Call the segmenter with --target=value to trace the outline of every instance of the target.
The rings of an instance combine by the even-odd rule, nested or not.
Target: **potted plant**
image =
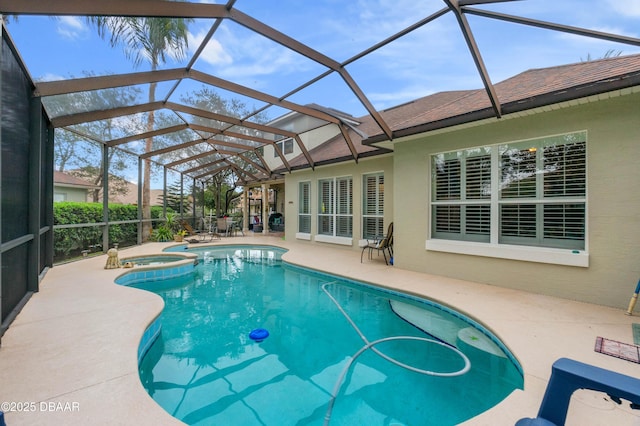
[[[158,242],[164,242],[171,241],[173,237],[173,232],[170,228],[165,225],[167,224],[163,224],[153,231],[153,239]]]
[[[187,231],[183,229],[174,233],[173,237],[175,242],[183,242],[184,236],[186,236],[187,232]]]
[[[165,225],[170,229],[173,234],[172,237],[175,242],[182,242],[187,232],[181,225],[177,218],[177,214],[172,212],[168,212],[165,217],[166,219]]]
[[[158,226],[158,227],[153,234],[155,241],[162,242],[172,241],[181,242],[186,234],[186,231],[182,230],[177,220],[177,215],[172,212],[167,212],[165,218],[165,222]]]

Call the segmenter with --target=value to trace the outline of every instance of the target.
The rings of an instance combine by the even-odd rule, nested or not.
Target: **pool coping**
[[[138,265],[130,268],[126,268],[123,273],[118,276],[115,280],[115,284],[125,285],[125,286],[143,282],[161,279],[169,279],[192,273],[197,263],[197,256],[190,253],[179,253],[185,259],[164,264],[150,265]],[[143,257],[154,257],[159,256],[156,254],[152,254]]]
[[[127,261],[131,261],[131,259],[146,259],[152,257],[160,258],[162,257],[169,258],[173,258],[178,257],[183,258],[180,260],[189,259],[194,259],[194,255],[192,253],[186,252],[174,251],[170,252],[162,251],[162,252],[139,255],[125,256],[119,259],[122,266],[123,264],[123,268],[128,269],[126,266],[124,266]],[[159,266],[157,265],[141,265],[132,266],[133,268],[147,266]],[[178,261],[166,262],[168,263],[179,262]]]
[[[162,299],[150,293],[116,284],[115,279],[123,273],[122,269],[105,270],[106,255],[53,267],[43,279],[39,293],[34,294],[4,335],[0,349],[0,401],[41,403],[78,402],[80,410],[72,412],[44,410],[9,412],[5,414],[7,425],[43,425],[58,421],[68,425],[95,423],[154,425],[182,424],[159,407],[147,394],[138,377],[138,348],[145,332],[163,308]],[[377,259],[360,263],[359,252],[334,246],[284,240],[279,237],[227,237],[210,245],[243,244],[272,245],[290,250],[282,257],[287,263],[313,269],[430,299],[454,309],[478,322],[500,338],[521,364],[525,374],[524,391],[515,391],[495,407],[463,424],[468,425],[514,424],[517,419],[536,415],[554,361],[563,356],[629,375],[637,375],[637,364],[596,353],[593,348],[596,337],[601,336],[621,341],[632,341],[631,325],[637,317],[623,315],[627,307],[611,308],[398,269]],[[570,409],[570,418],[592,421],[599,418],[611,424],[627,424],[640,415],[599,397],[580,395]],[[157,253],[173,243],[153,243],[119,251],[128,255]]]

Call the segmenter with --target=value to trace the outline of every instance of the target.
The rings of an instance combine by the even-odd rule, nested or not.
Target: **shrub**
[[[103,227],[98,225],[92,225],[103,221],[102,203],[68,202],[56,202],[53,207],[54,219],[54,225],[79,224],[89,224],[85,226],[76,228],[54,229],[54,261],[56,262],[81,255],[83,250],[102,251],[102,237]],[[109,244],[117,243],[122,246],[136,245],[137,241],[137,222],[127,224],[117,224],[109,226]],[[138,214],[137,205],[109,204],[109,222],[118,221],[137,220]],[[162,215],[162,207],[155,206],[151,208],[151,219],[159,219]]]

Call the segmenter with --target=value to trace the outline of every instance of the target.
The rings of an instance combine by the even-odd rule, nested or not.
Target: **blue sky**
[[[236,8],[341,63],[444,7],[443,0],[318,0],[311,2],[295,0],[237,0]],[[374,106],[380,110],[440,91],[482,88],[482,83],[454,17],[450,13],[345,67]],[[8,30],[34,79],[46,81],[83,76],[87,73],[99,75],[149,70],[147,63],[135,69],[120,48],[111,48],[83,18],[73,17],[52,18],[23,16],[8,23]],[[225,21],[194,65],[194,69],[279,97],[283,96],[307,81],[320,75],[326,70],[323,66],[284,48],[230,21]],[[468,19],[492,82],[496,83],[528,69],[553,66],[600,58],[609,51],[631,54],[640,53],[640,47],[614,43],[477,17],[468,15]],[[640,39],[640,0],[524,0],[481,7],[502,13],[617,34]],[[368,112],[336,73],[286,99],[299,104],[315,103],[345,111],[357,117]],[[189,26],[189,58],[213,24],[213,20],[197,20]],[[221,96],[243,101],[248,108],[260,108],[262,102],[218,90]],[[197,90],[201,84],[184,80],[171,101],[179,101],[180,92]],[[171,60],[160,68],[184,67],[188,62]],[[128,179],[136,182],[137,166],[132,166],[126,173]],[[271,119],[288,111],[272,107],[268,112]],[[164,96],[170,84],[161,84],[158,91],[159,99]],[[161,187],[161,175],[154,178],[154,187]],[[141,90],[140,104],[145,102],[145,90]],[[172,172],[169,177],[171,183],[178,175]]]
[[[348,70],[376,108],[383,109],[439,91],[480,88],[482,84],[454,17],[449,14],[348,66]],[[443,0],[362,0],[345,2],[336,0],[304,2],[290,0],[268,1],[238,0],[235,7],[340,62],[347,59],[443,7]],[[20,17],[17,22],[10,22],[8,28],[34,79],[50,80],[81,76],[86,72],[102,74],[148,70],[146,63],[135,70],[120,49],[110,47],[82,18],[68,17],[53,19],[42,17]],[[282,96],[304,82],[321,74],[325,68],[232,22],[224,22],[195,65],[195,69],[277,96]],[[469,21],[493,83],[528,69],[578,62],[588,58],[600,58],[609,50],[626,54],[640,53],[640,48],[471,16]],[[510,14],[640,38],[640,0],[621,2],[617,0],[525,0],[494,5],[490,9]],[[345,111],[357,116],[367,113],[339,77],[333,75],[288,99],[301,104],[313,102]],[[191,55],[209,29],[213,21],[198,20],[190,25],[189,47]],[[229,96],[242,99],[249,105],[261,106],[258,102],[231,94]],[[168,62],[163,68],[185,66],[184,62]]]

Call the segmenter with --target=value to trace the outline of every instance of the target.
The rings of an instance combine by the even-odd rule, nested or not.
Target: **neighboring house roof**
[[[620,89],[640,85],[640,55],[630,55],[546,68],[528,70],[494,85],[504,115]],[[392,131],[395,138],[406,136],[496,117],[485,89],[440,92],[381,111],[381,115]],[[390,151],[371,145],[388,139],[369,115],[358,119],[362,123],[357,127],[359,132],[348,130],[359,157],[382,154]],[[339,135],[310,151],[317,165],[354,160],[342,135]],[[291,168],[308,168],[307,159],[301,156],[290,161]],[[369,136],[362,138],[359,131]]]
[[[125,204],[138,205],[138,185],[128,182],[127,183],[127,193],[125,194],[118,193],[114,194],[110,194],[109,199],[109,203]],[[158,206],[163,205],[162,199],[163,191],[162,189],[150,189],[150,202],[151,206]]]
[[[87,181],[72,175],[62,172],[54,171],[54,185],[61,187],[86,188],[87,190],[94,189],[100,188],[99,187]]]
[[[101,189],[101,187],[76,176],[64,172],[54,171],[54,185],[60,187],[84,188],[88,190],[97,189]],[[127,182],[127,193],[125,194],[118,193],[110,194],[109,203],[126,204],[131,204],[136,205],[138,200],[137,199],[138,194],[137,185],[129,182]],[[158,206],[163,204],[162,201],[163,189],[152,189],[150,196],[152,206]]]

